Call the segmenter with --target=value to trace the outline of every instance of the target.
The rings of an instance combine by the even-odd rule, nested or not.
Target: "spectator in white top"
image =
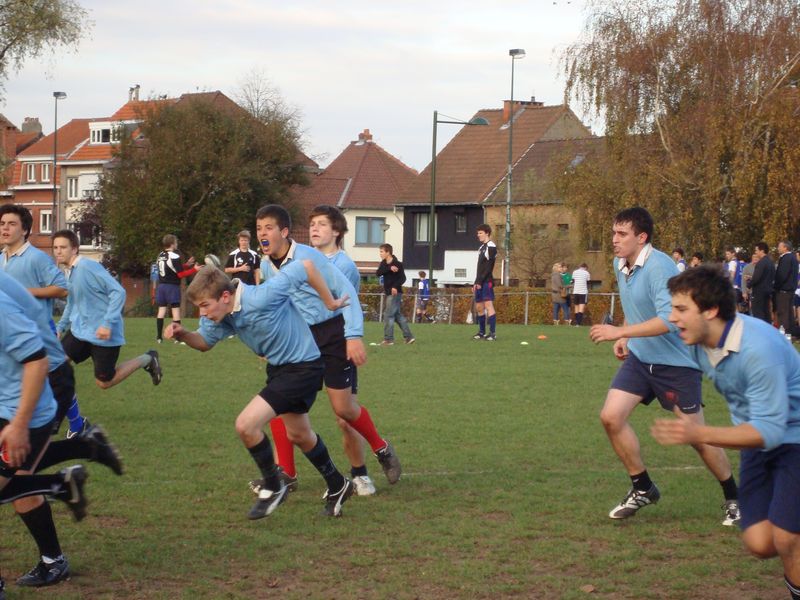
[[[573,285],[573,294],[574,316],[575,326],[580,326],[582,323],[588,295],[588,283],[590,279],[590,275],[587,263],[583,263],[572,273]]]

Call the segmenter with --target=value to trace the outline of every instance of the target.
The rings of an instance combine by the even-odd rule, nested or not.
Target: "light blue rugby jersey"
[[[0,289],[22,308],[26,315],[37,324],[40,333],[48,356],[50,373],[68,360],[61,344],[50,327],[51,319],[44,306],[40,303],[19,282],[0,269]]]
[[[347,307],[334,311],[329,311],[322,302],[315,290],[306,282],[296,286],[297,290],[292,296],[292,301],[309,325],[314,325],[328,320],[340,314],[344,314],[346,338],[359,338],[364,336],[363,313],[359,303],[356,290],[345,275],[323,254],[312,247],[292,241],[289,252],[280,267],[280,272],[295,261],[311,260],[319,271],[334,297],[340,298],[347,294],[350,300]],[[263,257],[261,268],[263,279],[266,281],[280,273],[268,257]]]
[[[113,347],[125,345],[122,311],[125,303],[126,293],[122,287],[100,263],[86,258],[78,257],[72,268],[67,282],[69,294],[67,306],[63,315],[56,328],[61,332],[69,328],[74,337],[98,346]],[[111,337],[106,340],[99,340],[94,333],[100,325],[111,330]]]
[[[239,283],[236,290],[234,311],[218,323],[204,317],[200,321],[198,332],[208,345],[212,346],[231,335],[236,334],[243,343],[259,356],[266,357],[271,365],[292,364],[317,360],[321,355],[308,325],[291,300],[290,295],[294,293],[294,287],[307,280],[305,268],[300,261],[283,268],[269,280],[257,286],[252,286]]]
[[[52,258],[42,251],[27,242],[8,258],[5,252],[0,252],[0,266],[6,273],[14,278],[26,288],[38,288],[53,285],[67,289],[67,283],[63,273],[58,268]],[[37,302],[41,303],[52,319],[54,300],[50,298],[36,298]]]
[[[22,308],[6,294],[0,290],[0,418],[10,421],[15,417],[19,405],[24,367],[22,362],[44,348],[37,325],[26,316]],[[45,378],[44,386],[29,423],[30,429],[45,426],[55,417],[56,405],[49,383]]]
[[[355,289],[356,293],[360,293],[360,287],[361,279],[357,267],[352,259],[342,250],[339,250],[332,255],[329,255],[328,258],[345,276]]]

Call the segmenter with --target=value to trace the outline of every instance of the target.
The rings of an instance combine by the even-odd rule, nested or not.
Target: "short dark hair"
[[[63,229],[58,231],[53,234],[53,239],[60,238],[64,238],[69,241],[71,246],[75,249],[79,249],[80,244],[79,239],[77,235],[74,231],[67,229]]]
[[[177,237],[173,234],[165,234],[162,239],[162,248],[166,249],[173,245],[177,243]]]
[[[638,235],[642,233],[647,234],[647,240],[648,244],[652,241],[654,226],[653,218],[646,209],[637,206],[625,209],[616,214],[614,221],[615,224],[630,223],[635,234]]]
[[[703,262],[704,259],[704,255],[700,252],[695,252],[692,256],[692,258],[696,258]]]
[[[725,252],[730,252],[735,254],[736,252],[735,247],[731,245],[727,246],[724,249]]]
[[[389,254],[393,254],[393,248],[390,244],[386,243],[379,245],[379,249],[389,253]]]
[[[718,316],[728,322],[736,317],[736,297],[734,289],[729,277],[723,269],[716,265],[701,265],[696,268],[687,270],[669,279],[667,283],[669,291],[673,295],[680,293],[684,293],[689,295],[701,311],[718,308]]]
[[[678,254],[683,258],[685,255],[683,248],[679,247],[676,247],[673,251],[673,253],[677,253]]]
[[[492,230],[491,226],[489,224],[483,223],[485,224],[482,224],[477,227],[477,231],[482,231],[486,233],[487,235],[491,236]]]
[[[275,204],[269,204],[261,207],[256,214],[256,220],[267,218],[273,218],[280,229],[291,229],[292,224],[289,212],[282,206]]]
[[[8,204],[0,206],[0,217],[7,214],[14,214],[19,216],[22,229],[26,232],[23,239],[27,240],[31,233],[33,222],[33,216],[29,209],[20,205],[12,204]]]
[[[755,248],[760,250],[766,254],[770,253],[769,252],[769,247],[767,243],[763,241],[759,242],[755,245]]]
[[[337,207],[328,205],[317,205],[311,212],[308,218],[309,222],[314,218],[320,216],[324,216],[330,220],[332,229],[337,232],[336,241],[337,247],[342,248],[344,235],[348,232],[348,228],[346,219],[344,215]]]

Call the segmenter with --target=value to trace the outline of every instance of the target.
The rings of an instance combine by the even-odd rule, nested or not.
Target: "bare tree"
[[[279,89],[268,77],[262,68],[253,68],[241,81],[238,88],[233,92],[233,99],[259,121],[265,124],[273,126],[280,126],[283,130],[283,134],[293,141],[299,149],[303,132],[301,128],[302,114],[299,108],[286,102]]]

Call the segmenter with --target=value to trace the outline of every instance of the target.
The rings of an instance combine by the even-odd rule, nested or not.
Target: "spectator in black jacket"
[[[778,245],[779,258],[775,272],[774,287],[774,295],[775,309],[779,325],[787,332],[798,338],[797,326],[794,315],[793,300],[797,288],[798,270],[798,263],[792,250],[791,244],[787,241],[781,241]]]
[[[768,255],[769,248],[767,244],[762,241],[755,245],[755,254],[758,258],[750,284],[751,290],[751,315],[767,322],[772,322],[770,300],[773,293],[773,284],[775,276],[775,267]]]
[[[411,344],[415,342],[407,321],[401,310],[402,298],[402,286],[406,279],[402,263],[393,255],[393,247],[389,244],[382,244],[379,248],[381,261],[376,273],[378,277],[383,277],[383,282],[386,299],[384,319],[384,338],[382,345],[389,346],[394,344],[394,324],[396,320],[401,329],[406,344]]]

